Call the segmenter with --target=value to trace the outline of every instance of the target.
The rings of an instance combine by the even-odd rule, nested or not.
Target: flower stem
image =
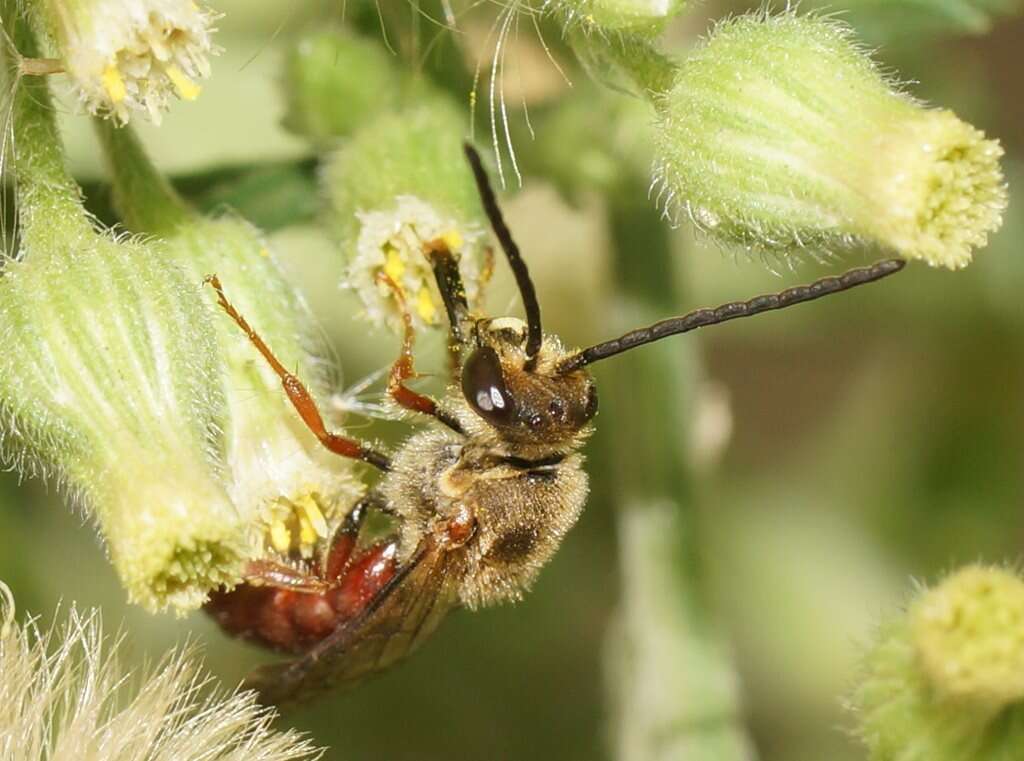
[[[52,239],[56,226],[66,234],[83,234],[91,232],[91,226],[83,207],[79,188],[68,171],[47,83],[43,77],[17,74],[20,56],[34,57],[39,52],[34,35],[24,18],[20,18],[10,3],[4,3],[4,25],[15,30],[16,51],[8,50],[5,63],[15,82],[11,115],[13,122],[13,159],[18,190],[19,218],[23,245],[27,251]]]
[[[126,226],[133,230],[143,230],[155,234],[168,234],[195,217],[195,213],[156,168],[146,153],[137,135],[133,130],[115,125],[112,120],[96,118],[93,125],[102,144],[113,181],[116,206]]]
[[[614,493],[618,495],[622,584],[621,620],[609,644],[608,670],[617,758],[635,760],[678,758],[739,761],[753,756],[740,722],[736,680],[713,607],[702,584],[703,577],[694,479],[688,463],[686,436],[698,366],[694,346],[675,341],[643,348],[622,362],[603,368],[604,410],[602,428],[613,463]],[[612,201],[611,220],[617,302],[612,305],[612,330],[628,329],[666,315],[680,303],[672,278],[669,234],[637,181],[637,189]],[[643,393],[637,393],[638,379],[643,379]]]

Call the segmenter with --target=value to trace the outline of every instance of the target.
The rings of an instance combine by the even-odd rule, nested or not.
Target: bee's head
[[[504,317],[479,321],[476,325],[476,345],[469,352],[462,366],[461,385],[466,402],[477,415],[496,429],[502,437],[511,441],[556,443],[574,437],[593,418],[597,410],[597,392],[593,380],[584,369],[564,374],[558,370],[559,362],[566,356],[555,338],[545,338],[534,355],[529,352],[529,330],[527,324],[515,318]]]

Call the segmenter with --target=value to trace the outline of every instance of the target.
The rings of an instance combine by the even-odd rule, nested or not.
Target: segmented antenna
[[[691,331],[703,327],[788,307],[879,280],[901,270],[906,262],[901,259],[888,259],[866,267],[852,269],[837,276],[824,277],[810,284],[793,287],[774,294],[761,295],[746,301],[731,302],[712,309],[699,309],[685,315],[664,320],[647,327],[632,331],[620,337],[584,349],[562,361],[557,368],[558,374],[566,374],[582,367],[663,338]]]
[[[533,368],[542,342],[541,313],[535,290],[529,275],[528,268],[519,251],[504,220],[480,157],[475,148],[470,143],[464,143],[464,150],[473,172],[483,207],[489,219],[495,235],[503,249],[516,280],[527,316],[528,335],[526,346],[527,361],[523,368],[529,370]]]

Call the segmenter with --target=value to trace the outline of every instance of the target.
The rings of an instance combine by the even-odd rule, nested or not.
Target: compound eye
[[[470,355],[463,368],[462,375],[462,391],[467,401],[482,418],[495,425],[507,425],[513,422],[515,414],[514,402],[506,387],[498,354],[492,347],[483,347],[477,349]]]

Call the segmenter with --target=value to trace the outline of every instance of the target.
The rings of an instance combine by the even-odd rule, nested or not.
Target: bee
[[[424,247],[446,309],[454,379],[444,398],[438,401],[405,385],[413,376],[413,323],[396,286],[394,290],[405,315],[401,353],[388,375],[387,392],[398,405],[429,419],[430,425],[411,435],[390,455],[360,441],[328,431],[312,398],[300,380],[284,368],[261,338],[232,306],[216,276],[209,278],[222,309],[234,320],[281,379],[283,389],[300,417],[326,448],[341,456],[360,460],[381,471],[381,478],[349,511],[315,560],[300,568],[270,559],[251,562],[242,585],[215,594],[206,607],[226,631],[295,657],[257,670],[248,680],[266,702],[279,704],[305,698],[324,688],[352,684],[412,654],[454,607],[478,608],[521,598],[584,509],[588,488],[581,449],[591,431],[599,400],[588,365],[658,340],[722,322],[795,305],[884,278],[902,269],[903,260],[887,260],[783,291],[667,319],[584,349],[566,349],[557,337],[542,331],[541,312],[526,264],[504,220],[477,151],[467,143],[465,150],[488,218],[516,280],[527,318],[479,316],[470,311],[455,257],[441,240]],[[392,530],[381,539],[367,539],[366,518],[374,510],[388,517]]]

